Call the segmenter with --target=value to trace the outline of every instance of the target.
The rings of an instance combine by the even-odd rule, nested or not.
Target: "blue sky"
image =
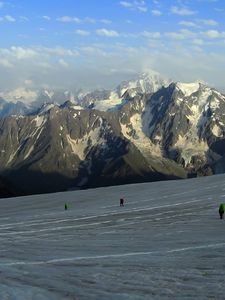
[[[29,88],[38,87],[80,88],[89,89],[105,87],[112,87],[122,80],[132,78],[135,74],[153,69],[175,80],[188,82],[200,79],[207,82],[211,85],[225,90],[225,84],[223,73],[225,66],[225,0],[136,0],[132,1],[102,0],[41,0],[37,1],[23,0],[10,0],[8,1],[0,1],[0,29],[1,35],[0,58],[0,89],[12,89],[20,87],[25,87]]]

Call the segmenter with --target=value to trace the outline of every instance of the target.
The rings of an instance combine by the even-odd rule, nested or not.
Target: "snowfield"
[[[101,299],[155,299],[159,300],[170,299],[194,300],[225,299],[225,220],[220,220],[218,213],[219,203],[225,202],[225,174],[216,176],[185,180],[127,185],[89,190],[6,199],[0,199],[0,300],[26,300]],[[118,206],[120,197],[125,197],[125,207]],[[68,210],[64,211],[64,203],[68,204]]]

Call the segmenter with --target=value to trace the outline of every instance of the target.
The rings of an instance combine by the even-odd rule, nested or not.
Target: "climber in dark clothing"
[[[66,203],[65,203],[64,207],[66,211],[68,208],[68,207]]]
[[[124,199],[122,198],[120,198],[120,206],[124,206]]]

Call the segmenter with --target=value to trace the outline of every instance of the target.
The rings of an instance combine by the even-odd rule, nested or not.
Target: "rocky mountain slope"
[[[87,187],[91,187],[136,182],[151,181],[221,173],[225,171],[225,152],[224,148],[225,122],[225,96],[216,90],[201,83],[173,83],[164,85],[156,80],[151,87],[143,83],[144,90],[140,90],[139,83],[126,83],[127,90],[120,89],[118,93],[118,102],[111,101],[109,106],[108,95],[100,93],[97,98],[91,98],[94,103],[68,101],[61,105],[57,104],[46,104],[35,113],[24,116],[10,116],[0,119],[0,173],[23,191],[27,193],[35,193],[57,191]]]

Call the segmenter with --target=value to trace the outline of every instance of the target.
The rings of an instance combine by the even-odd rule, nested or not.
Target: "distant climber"
[[[120,198],[120,206],[124,206],[124,199],[122,198]]]
[[[220,219],[223,219],[223,217],[225,210],[225,204],[223,203],[221,203],[219,207],[219,211]]]
[[[65,203],[64,207],[66,211],[68,208],[68,207],[66,203]]]

